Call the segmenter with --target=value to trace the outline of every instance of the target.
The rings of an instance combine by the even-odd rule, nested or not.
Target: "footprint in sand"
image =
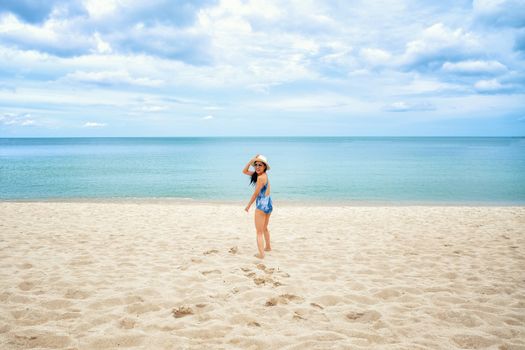
[[[70,299],[85,299],[91,294],[86,291],[79,290],[73,289],[68,289],[64,297]]]
[[[399,297],[402,294],[396,290],[392,288],[386,288],[374,294],[375,297],[385,300],[389,300],[390,299]]]
[[[248,268],[241,268],[242,271],[246,273],[244,275],[249,278],[254,278],[252,277],[256,276],[256,273],[252,271]]]
[[[255,277],[257,273],[253,272],[252,272],[250,268],[242,268],[240,269],[244,272],[248,272],[244,275],[250,278],[253,278],[253,280],[256,285],[273,284],[274,287],[281,286],[282,284],[281,282],[274,280],[269,276],[263,276]],[[272,275],[274,273],[275,269],[276,268],[269,268],[265,265],[261,263],[256,263],[256,268],[262,271],[268,275]]]
[[[172,313],[173,317],[178,318],[185,317],[183,316],[191,315],[193,314],[193,310],[189,307],[183,306],[179,306],[181,307],[175,308],[172,311]]]
[[[270,298],[265,304],[265,306],[275,306],[279,304],[280,302],[279,298]],[[284,300],[280,303],[286,304],[288,303],[287,300]]]
[[[26,291],[30,290],[34,287],[34,283],[30,281],[24,281],[18,285],[18,288],[24,291]]]
[[[253,280],[256,285],[260,285],[271,284],[275,287],[280,286],[283,284],[278,281],[274,281],[271,277],[267,276],[261,276],[259,277],[255,277]]]
[[[301,315],[298,311],[295,311],[293,317],[293,319],[298,320],[306,320],[306,318]]]
[[[357,322],[366,323],[373,322],[378,320],[381,318],[381,314],[379,312],[372,310],[368,311],[360,312],[355,312],[353,311],[346,314],[347,321],[348,320],[353,322]]]
[[[289,293],[281,295],[281,297],[282,297],[290,301],[291,301],[295,302],[300,303],[304,302],[304,298],[291,294],[287,294]]]
[[[201,274],[206,275],[204,276],[211,274],[219,274],[223,273],[219,270],[211,270],[209,271],[202,271]]]
[[[136,323],[137,322],[133,319],[129,318],[124,318],[119,321],[119,327],[123,329],[131,329],[135,327]]]
[[[253,280],[256,285],[261,285],[266,283],[266,279],[262,277],[255,277]]]
[[[215,254],[215,253],[219,253],[219,251],[215,249],[213,249],[211,250],[206,251],[202,254],[206,255]]]
[[[273,274],[273,273],[275,270],[275,268],[269,268],[264,265],[265,264],[259,263],[261,264],[257,264],[256,266],[258,269],[263,271],[268,274]]]
[[[239,247],[235,246],[229,249],[229,253],[233,254],[237,254],[238,250],[238,248]]]
[[[275,306],[279,304],[287,304],[292,301],[292,302],[301,303],[304,301],[304,298],[291,294],[283,294],[277,297],[271,298],[265,303],[265,306]]]
[[[321,310],[322,310],[324,309],[325,308],[320,305],[316,303],[310,303],[310,305]]]

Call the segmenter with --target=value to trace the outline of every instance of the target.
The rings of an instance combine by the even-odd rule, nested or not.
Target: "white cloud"
[[[472,4],[475,17],[483,22],[498,26],[509,27],[525,27],[525,2],[522,0],[474,0]]]
[[[96,42],[96,52],[102,54],[107,54],[112,52],[112,49],[110,44],[102,39],[99,33],[98,32],[94,34],[94,38]]]
[[[442,66],[442,70],[446,72],[461,74],[471,74],[475,75],[482,74],[496,74],[505,72],[507,70],[506,66],[497,61],[467,60],[468,61],[452,62],[445,62]]]
[[[337,40],[332,40],[322,43],[321,50],[327,52],[320,56],[320,62],[324,65],[333,65],[348,66],[355,62],[355,58],[351,56],[353,51],[353,47],[341,41]]]
[[[143,106],[141,109],[141,111],[146,112],[157,112],[164,111],[168,109],[168,106],[152,105],[146,105],[148,106]]]
[[[419,39],[414,40],[407,43],[405,52],[401,60],[402,64],[411,66],[415,68],[419,66],[425,67],[436,61],[440,62],[448,60],[452,58],[459,58],[470,55],[479,50],[480,46],[478,39],[475,35],[460,28],[454,30],[447,27],[442,23],[436,23],[423,31]]]
[[[364,112],[369,112],[376,109],[374,105],[358,99],[352,96],[348,96],[337,94],[328,94],[323,94],[287,96],[250,102],[245,105],[250,108],[300,112],[309,112],[328,111],[345,112],[343,111],[355,112],[359,111]]]
[[[402,101],[398,101],[393,103],[386,108],[387,110],[396,111],[405,111],[409,109],[410,108],[408,104],[406,102]]]
[[[318,75],[309,68],[312,56],[318,54],[320,47],[320,42],[314,37],[291,31],[278,31],[279,22],[274,21],[278,18],[285,21],[289,18],[286,12],[288,6],[270,2],[252,1],[245,2],[235,1],[222,1],[215,7],[202,10],[199,14],[194,30],[208,35],[210,39],[211,50],[214,60],[214,68],[211,73],[215,77],[215,81],[219,81],[223,84],[232,84],[248,86],[258,91],[265,92],[267,87],[274,86],[299,79],[310,79]],[[256,22],[262,18],[271,22],[263,22],[255,30],[251,22]],[[275,10],[263,12],[258,8],[269,6]]]
[[[367,63],[374,66],[387,65],[392,62],[392,55],[388,52],[384,50],[373,48],[364,48],[360,50],[360,55],[365,61]]]
[[[212,10],[221,14],[226,14],[234,16],[254,16],[263,18],[277,20],[282,14],[282,7],[279,6],[271,1],[257,0],[239,1],[241,0],[222,0],[219,5]]]
[[[85,0],[84,5],[88,12],[90,17],[95,19],[99,19],[113,14],[117,9],[117,7],[121,1],[117,0]],[[127,4],[130,5],[132,4]]]
[[[205,120],[209,120],[214,119],[214,116],[210,115],[208,115],[202,118]]]
[[[447,92],[448,93],[460,94],[468,91],[469,90],[461,85],[452,83],[444,82],[437,78],[433,78],[422,75],[417,75],[408,82],[400,82],[396,84],[395,89],[397,94],[417,95],[424,94],[439,94]]]
[[[74,32],[68,20],[56,19],[52,18],[48,20],[42,25],[35,25],[24,23],[12,14],[0,16],[0,42],[4,42],[10,45],[18,47],[25,50],[34,50],[51,53],[60,56],[72,56],[89,52],[96,48],[96,40],[90,33]]]
[[[31,114],[27,113],[2,113],[4,114],[0,114],[0,124],[2,124],[8,126],[28,126],[34,125],[38,124],[33,120]]]
[[[82,126],[85,128],[95,128],[104,127],[108,124],[104,123],[92,122],[87,122]]]
[[[411,103],[403,101],[396,101],[398,102],[391,103],[391,104],[384,107],[384,110],[391,112],[399,112],[420,111],[428,111],[435,110],[435,108],[432,104],[423,102],[424,103]]]
[[[106,84],[110,85],[119,84],[125,84],[154,87],[161,86],[164,82],[158,79],[142,78],[134,78],[126,70],[120,70],[116,71],[99,71],[93,72],[77,71],[68,74],[63,78],[66,80],[75,81],[85,83]]]
[[[495,92],[500,90],[505,89],[505,86],[500,83],[497,79],[491,79],[489,80],[482,80],[478,81],[474,84],[474,88],[478,91],[483,92]]]

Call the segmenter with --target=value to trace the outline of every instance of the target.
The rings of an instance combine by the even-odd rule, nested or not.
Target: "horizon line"
[[[14,136],[8,137],[0,136],[0,139],[55,139],[76,138],[80,139],[95,138],[524,138],[525,135],[400,135],[396,136],[392,135],[384,135],[380,136],[374,135],[363,135],[359,136],[355,135],[286,135],[247,135],[245,136]]]

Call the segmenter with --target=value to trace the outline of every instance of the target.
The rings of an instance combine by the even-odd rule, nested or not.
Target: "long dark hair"
[[[257,181],[258,176],[257,172],[253,171],[255,172],[251,175],[250,185],[255,186],[255,185]],[[264,168],[264,172],[266,172],[267,167],[265,163],[262,164],[265,164]]]

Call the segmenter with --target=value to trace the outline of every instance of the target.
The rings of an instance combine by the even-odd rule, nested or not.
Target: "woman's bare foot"
[[[267,247],[263,250],[267,251],[271,251],[272,250],[271,247]]]
[[[263,255],[259,254],[258,254],[253,255],[257,258],[262,259],[264,259],[264,253]]]

